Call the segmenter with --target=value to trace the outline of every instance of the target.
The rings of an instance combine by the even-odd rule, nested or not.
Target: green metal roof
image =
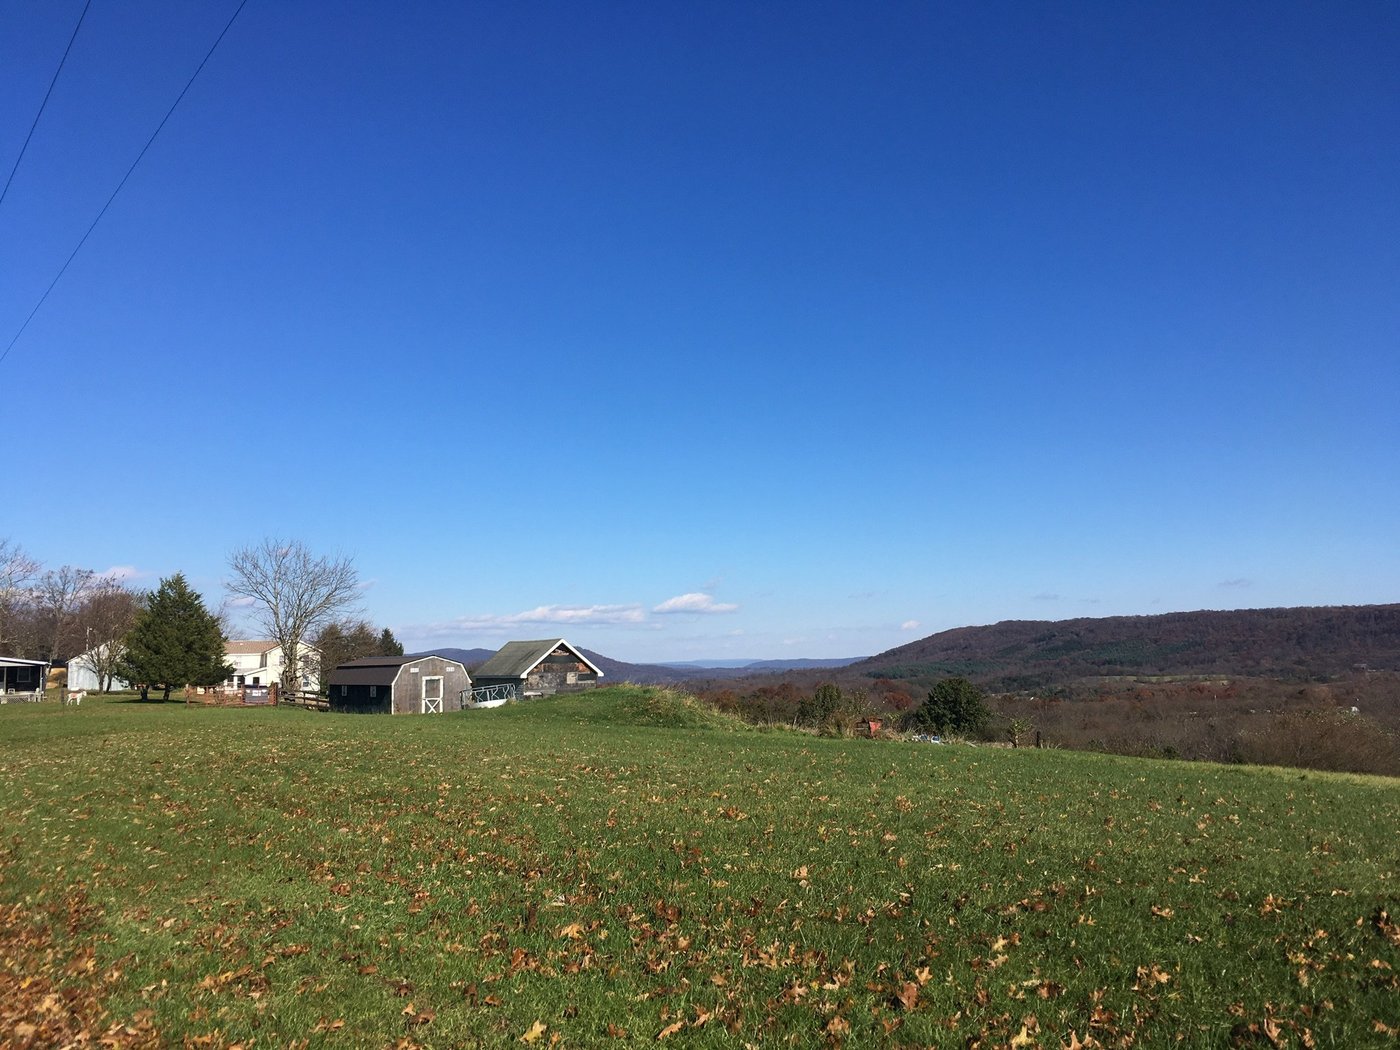
[[[525,678],[540,662],[557,648],[562,645],[601,676],[602,672],[574,647],[562,638],[513,641],[507,643],[478,669],[474,677],[479,680],[483,678]]]

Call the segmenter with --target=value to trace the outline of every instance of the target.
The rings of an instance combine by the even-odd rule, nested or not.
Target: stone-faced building
[[[552,639],[509,642],[476,671],[474,682],[477,687],[515,685],[517,699],[586,690],[596,686],[604,673],[577,649],[561,638]]]
[[[416,656],[368,657],[339,664],[329,676],[329,709],[340,712],[410,714],[458,711],[462,709],[462,692],[471,688],[473,681],[462,663],[439,656]]]

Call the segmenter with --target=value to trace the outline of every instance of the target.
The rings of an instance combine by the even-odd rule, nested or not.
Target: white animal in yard
[[[85,696],[85,690],[68,692],[65,698],[65,704],[70,704],[76,706],[80,706],[82,701]]]

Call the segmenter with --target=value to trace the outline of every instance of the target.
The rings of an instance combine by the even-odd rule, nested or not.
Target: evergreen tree
[[[225,660],[225,640],[218,619],[206,609],[200,595],[189,587],[181,572],[171,577],[162,579],[157,590],[147,598],[146,606],[124,641],[124,653],[115,674],[139,686],[143,702],[148,698],[150,688],[160,686],[167,701],[172,688],[179,686],[214,686],[227,679],[234,670]]]
[[[931,728],[938,733],[948,732],[972,735],[985,734],[990,721],[990,712],[986,705],[983,692],[965,678],[955,677],[939,681],[929,693],[924,704],[910,713],[909,720],[912,725]]]
[[[327,692],[329,674],[340,664],[369,656],[403,656],[403,647],[386,626],[377,636],[370,623],[364,620],[352,621],[331,622],[314,638],[314,644],[320,655],[320,676],[323,692]]]

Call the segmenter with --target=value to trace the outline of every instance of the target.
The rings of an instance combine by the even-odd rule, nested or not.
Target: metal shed
[[[604,673],[576,648],[562,638],[557,639],[510,641],[478,669],[475,678],[477,687],[514,685],[519,699],[565,692],[577,692],[595,687]]]
[[[461,693],[471,688],[472,680],[463,664],[440,656],[416,656],[368,657],[339,664],[329,676],[329,707],[331,711],[358,713],[425,714],[461,710]]]

